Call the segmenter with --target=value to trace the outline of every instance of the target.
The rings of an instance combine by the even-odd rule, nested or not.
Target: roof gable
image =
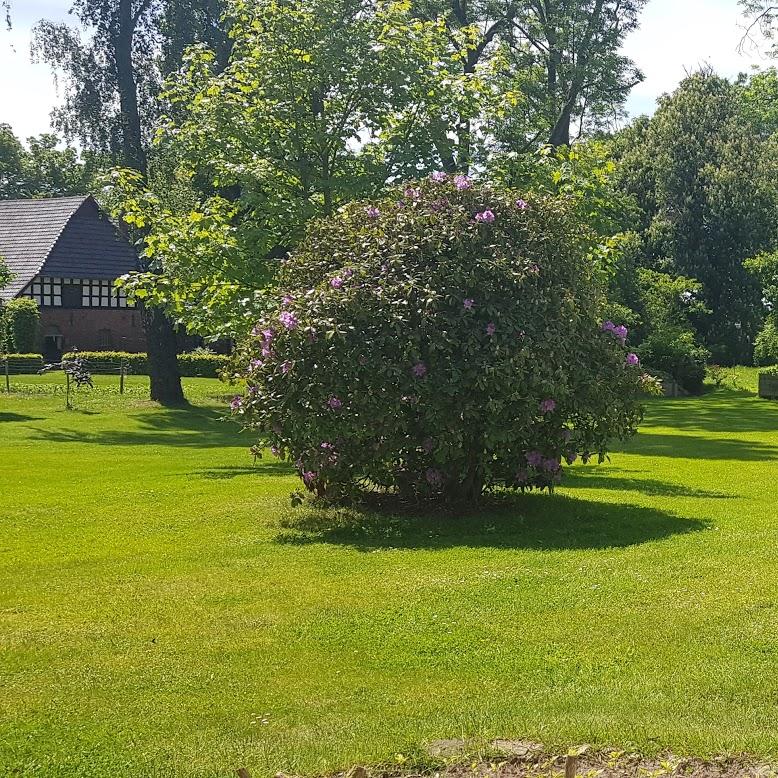
[[[47,275],[70,277],[115,278],[136,268],[137,258],[132,246],[120,237],[114,225],[101,211],[92,196],[73,197],[33,200],[0,201],[0,255],[6,262],[14,276],[9,285],[0,292],[0,297],[9,299],[19,294],[35,276],[43,272]]]

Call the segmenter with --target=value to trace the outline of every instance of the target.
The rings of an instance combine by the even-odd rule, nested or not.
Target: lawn
[[[68,412],[50,377],[14,380],[21,392],[0,396],[0,774],[55,776],[229,776],[243,764],[257,777],[285,773],[315,774],[353,765],[419,759],[427,742],[442,738],[527,738],[562,748],[581,743],[706,756],[730,751],[778,757],[778,499],[778,405],[760,401],[747,390],[719,389],[702,398],[652,401],[641,433],[602,467],[577,466],[558,495],[521,497],[494,504],[477,516],[381,517],[348,513],[326,517],[290,509],[288,495],[297,483],[288,467],[268,458],[253,466],[244,440],[224,417],[223,386],[201,378],[187,381],[192,409],[162,410],[143,401],[143,378],[132,378],[126,395],[119,397],[115,378],[104,378]]]

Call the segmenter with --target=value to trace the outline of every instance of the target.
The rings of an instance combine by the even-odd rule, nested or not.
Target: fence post
[[[10,395],[10,382],[9,363],[10,359],[6,356],[4,360],[4,368],[5,376],[6,392]]]
[[[125,379],[125,363],[123,359],[120,362],[120,395],[124,395]]]

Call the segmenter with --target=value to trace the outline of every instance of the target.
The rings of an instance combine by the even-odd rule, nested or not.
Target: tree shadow
[[[645,432],[622,444],[619,451],[642,456],[705,460],[770,461],[778,460],[778,446],[755,441],[721,438],[712,438],[694,435]]]
[[[37,417],[9,412],[0,412],[0,423],[11,423],[37,421],[41,420],[45,417]]]
[[[657,427],[673,427],[681,429],[709,432],[778,432],[778,404],[759,399],[752,392],[725,388],[719,388],[701,397],[692,397],[653,401],[648,404],[648,413],[642,426],[646,428]]]
[[[566,472],[563,487],[567,489],[598,489],[622,491],[635,491],[649,496],[666,497],[683,497],[707,499],[735,499],[737,495],[727,493],[693,488],[680,484],[619,474],[639,473],[643,471],[610,468],[605,472],[593,467],[577,467]]]
[[[295,471],[288,463],[280,461],[260,460],[256,465],[242,466],[219,466],[204,470],[193,471],[190,475],[194,475],[209,480],[227,480],[243,476],[256,477],[261,477],[269,475],[286,476],[294,475]]]
[[[187,408],[166,408],[149,412],[128,414],[134,428],[125,430],[83,430],[65,429],[53,430],[34,427],[34,438],[52,443],[84,443],[92,445],[117,446],[143,446],[156,445],[176,447],[209,448],[230,447],[240,443],[243,435],[228,413],[191,406]],[[246,441],[249,436],[244,433]]]
[[[626,547],[665,539],[671,536],[704,530],[710,526],[708,522],[679,516],[659,510],[631,505],[602,503],[557,494],[553,495],[515,495],[495,501],[486,501],[477,513],[465,514],[393,513],[346,508],[322,508],[308,505],[291,510],[281,522],[275,542],[287,545],[330,544],[346,546],[365,552],[382,549],[440,550],[455,547],[540,550],[606,549]]]

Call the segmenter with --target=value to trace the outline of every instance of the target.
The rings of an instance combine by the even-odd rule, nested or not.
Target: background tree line
[[[473,175],[574,199],[603,238],[595,260],[610,280],[613,306],[634,324],[646,359],[695,388],[705,361],[748,362],[770,310],[763,259],[760,274],[746,260],[770,255],[776,244],[775,130],[778,119],[778,81],[772,69],[731,82],[707,71],[694,74],[661,100],[654,118],[640,118],[616,132],[629,91],[643,76],[620,51],[624,36],[637,26],[645,0],[582,0],[570,4],[545,0],[426,0],[387,2],[360,0],[75,0],[73,8],[85,38],[74,28],[42,21],[35,30],[34,52],[63,78],[64,99],[53,115],[55,130],[82,146],[83,160],[48,136],[25,149],[7,130],[0,132],[0,196],[38,196],[95,188],[95,172],[113,169],[101,199],[123,218],[142,248],[144,268],[126,284],[146,307],[150,350],[156,354],[158,397],[181,399],[171,355],[174,345],[169,318],[207,337],[242,337],[261,313],[280,260],[299,242],[309,221],[398,181],[423,177],[436,170]],[[769,6],[743,3],[764,32],[772,31]]]

